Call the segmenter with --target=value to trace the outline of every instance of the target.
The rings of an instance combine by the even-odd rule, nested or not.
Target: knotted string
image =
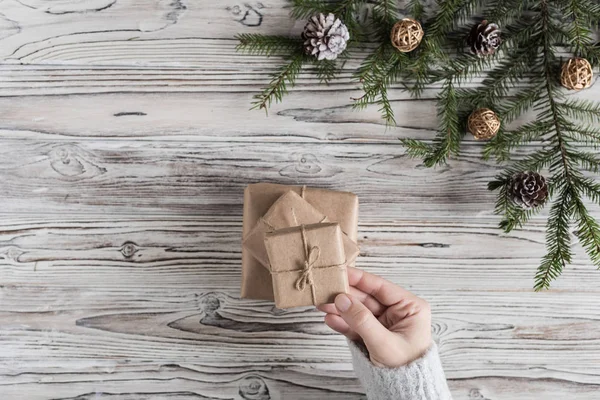
[[[316,293],[313,275],[313,268],[320,257],[320,247],[316,246],[312,246],[309,250],[306,234],[305,226],[301,224],[301,231],[304,250],[305,255],[304,268],[299,278],[296,280],[295,285],[296,290],[303,291],[306,287],[306,285],[310,285],[313,303],[316,304]]]
[[[347,264],[347,262],[339,264],[324,266],[316,266],[316,264],[320,258],[321,251],[319,246],[315,246],[309,247],[306,235],[306,230],[304,225],[300,225],[304,251],[305,259],[303,268],[301,270],[297,269],[281,271],[272,271],[272,274],[291,273],[296,273],[301,272],[300,276],[295,282],[294,287],[299,291],[305,291],[307,284],[311,289],[312,304],[317,305],[316,288],[313,275],[313,271],[317,269],[321,269],[338,268],[343,269]]]

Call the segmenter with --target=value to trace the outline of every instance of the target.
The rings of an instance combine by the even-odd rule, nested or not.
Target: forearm
[[[365,390],[369,400],[448,400],[452,399],[441,364],[437,347],[435,344],[420,358],[405,366],[394,368],[383,368],[374,366],[371,362],[366,350],[363,345],[349,340],[349,346],[352,354],[355,371]]]

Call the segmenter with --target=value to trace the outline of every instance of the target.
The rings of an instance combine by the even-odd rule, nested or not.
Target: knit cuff
[[[437,347],[435,342],[431,347],[422,357],[402,367],[394,368],[377,367],[371,363],[367,350],[362,343],[348,341],[352,356],[355,371],[365,390],[369,400],[448,400],[452,399],[441,364]]]

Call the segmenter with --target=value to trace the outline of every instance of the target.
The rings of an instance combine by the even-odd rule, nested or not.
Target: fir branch
[[[523,125],[513,131],[501,131],[491,140],[485,146],[483,152],[483,158],[488,159],[494,155],[498,161],[505,161],[509,159],[509,155],[512,150],[523,144],[533,141],[538,140],[550,132],[552,128],[552,124],[547,121],[536,121]]]
[[[306,59],[304,53],[300,51],[293,54],[286,64],[281,67],[271,76],[271,80],[267,87],[259,94],[255,95],[252,109],[265,109],[266,112],[273,101],[280,102],[285,94],[287,94],[288,90],[287,86],[288,84],[293,87],[296,79]]]
[[[561,159],[557,154],[559,151],[556,146],[548,147],[530,154],[521,160],[514,162],[511,167],[513,173],[524,171],[539,171],[549,167],[554,163]]]
[[[257,34],[239,34],[234,37],[240,42],[236,47],[236,51],[238,51],[253,55],[263,55],[268,57],[275,55],[286,55],[297,50],[302,48],[302,40],[279,36],[273,36]]]
[[[430,145],[418,140],[412,139],[400,139],[401,144],[406,148],[406,153],[409,157],[414,158],[426,158],[431,154],[432,148]]]
[[[585,196],[591,200],[596,204],[600,205],[600,185],[591,178],[583,177],[579,177],[577,184],[578,190]]]
[[[547,0],[541,0],[540,4],[541,8],[542,32],[542,57],[543,73],[546,79],[545,86],[547,93],[548,108],[546,112],[549,116],[554,126],[555,139],[560,157],[562,173],[569,186],[571,183],[571,169],[567,153],[565,138],[562,136],[563,128],[562,124],[566,122],[559,113],[559,111],[555,97],[561,96],[553,85],[556,79],[554,76],[555,70],[552,64],[555,57],[552,50],[551,37],[552,30],[551,21],[551,16]]]
[[[455,16],[458,15],[460,10],[471,4],[477,2],[473,0],[447,0],[438,2],[439,9],[434,19],[430,22],[426,23],[428,34],[424,43],[426,49],[438,55],[443,53],[441,49],[443,39],[450,33],[455,25]]]
[[[497,59],[501,60],[487,76],[478,89],[459,89],[455,97],[457,104],[457,111],[464,110],[470,110],[481,107],[491,107],[497,103],[499,98],[508,94],[510,89],[530,71],[530,64],[536,56],[529,46],[521,49],[519,45],[530,39],[534,29],[532,25],[520,20],[510,30],[509,41],[513,42],[517,50],[510,52],[500,50],[490,57],[481,58],[470,55],[465,55],[449,62],[442,72],[436,74],[428,70],[428,75],[447,80],[451,79],[458,84],[478,73],[484,68],[494,64]],[[511,118],[515,118],[539,98],[540,88],[534,88],[521,95],[511,104],[512,108],[506,108]],[[438,140],[434,145],[432,156],[426,160],[433,165],[437,164],[436,159],[440,162],[445,162],[446,158],[443,154],[451,148],[446,146],[450,141]],[[424,85],[418,74],[412,91],[418,94]],[[508,159],[506,149],[498,149],[497,155],[499,159]],[[447,136],[459,141],[464,134],[456,132]],[[442,30],[445,22],[444,18],[438,18],[438,29]],[[456,5],[456,13],[468,6],[467,3]],[[452,143],[450,147],[458,153],[459,143]],[[539,42],[539,38],[527,45],[534,46]],[[452,6],[451,2],[446,2],[449,10]],[[447,10],[439,12],[443,15]],[[431,43],[435,44],[435,37]]]
[[[479,57],[473,54],[467,53],[456,59],[450,61],[447,66],[443,67],[441,71],[431,71],[432,79],[433,82],[451,78],[458,84],[464,82],[478,74],[483,70],[490,67],[496,59],[496,55],[489,57]]]
[[[589,152],[578,150],[579,151],[572,150],[574,151],[569,151],[569,158],[584,169],[597,174],[600,173],[600,159],[594,154]]]
[[[385,42],[378,45],[373,52],[366,57],[361,64],[357,70],[355,76],[360,83],[364,82],[362,81],[368,80],[373,73],[375,69],[381,69],[381,65],[388,63],[388,57],[391,51],[393,51],[390,44]]]
[[[504,216],[499,226],[507,232],[522,226],[544,206],[529,211],[515,204],[509,192],[512,175],[519,172],[549,170],[549,197],[552,201],[547,226],[546,253],[536,273],[535,290],[547,289],[572,259],[570,225],[573,221],[577,227],[576,235],[595,265],[600,266],[600,226],[587,210],[584,197],[600,205],[600,185],[582,172],[600,174],[600,156],[581,147],[600,149],[600,105],[590,101],[564,98],[558,82],[560,61],[554,47],[567,45],[578,56],[587,58],[595,67],[600,63],[600,45],[592,42],[592,30],[600,26],[600,4],[595,0],[438,0],[438,9],[432,18],[425,20],[422,0],[410,0],[408,6],[413,18],[420,19],[426,33],[420,47],[408,54],[397,52],[391,45],[389,31],[399,17],[395,0],[372,0],[371,19],[366,22],[356,17],[367,0],[293,0],[292,16],[303,20],[317,13],[333,13],[344,21],[354,42],[365,39],[365,32],[373,33],[379,45],[363,61],[355,74],[365,94],[353,102],[356,109],[376,103],[388,126],[395,123],[389,88],[401,82],[412,95],[420,96],[427,85],[440,82],[441,89],[437,97],[437,109],[440,122],[437,134],[432,144],[412,139],[401,139],[408,156],[422,158],[428,167],[446,163],[448,158],[459,154],[467,116],[474,108],[486,106],[495,110],[501,117],[503,125],[497,135],[486,144],[483,150],[483,158],[494,157],[498,162],[508,161],[515,148],[538,140],[544,147],[532,150],[523,158],[513,162],[488,185],[489,189],[498,191],[495,212]],[[311,69],[322,82],[329,83],[339,70],[336,62],[311,60],[302,53],[302,40],[282,37],[246,34],[237,36],[240,41],[238,50],[250,54],[287,56],[285,64],[274,73],[268,86],[255,99],[254,108],[268,108],[273,101],[280,101],[294,83],[304,64],[313,64]],[[492,56],[480,58],[464,52],[464,39],[471,26],[471,15],[482,9],[481,15],[502,27],[503,46]],[[537,120],[509,130],[506,125],[531,109],[537,112]],[[465,89],[460,85],[480,74],[484,75],[481,85],[474,89]],[[456,53],[448,52],[453,45],[458,49]]]
[[[334,60],[317,60],[314,56],[312,62],[318,78],[321,83],[329,84],[336,76],[340,69],[337,64]]]
[[[598,103],[582,99],[569,99],[557,105],[559,109],[570,117],[577,120],[581,119],[585,120],[590,123],[600,122],[600,107]]]
[[[543,88],[537,87],[529,87],[522,90],[507,100],[502,99],[501,102],[497,108],[498,112],[502,117],[502,121],[507,124],[515,120],[538,101],[542,93]]]
[[[498,98],[506,96],[511,88],[518,82],[523,79],[524,74],[530,72],[530,65],[528,60],[532,55],[525,49],[511,54],[499,63],[495,69],[488,73],[488,75],[483,81],[480,89],[463,90],[460,95],[464,102],[472,108],[491,107],[496,102]]]
[[[464,129],[460,129],[457,96],[454,84],[452,79],[448,79],[444,84],[438,98],[438,116],[440,119],[440,130],[434,141],[432,152],[424,159],[424,164],[429,167],[446,163],[448,158],[451,154],[458,155],[460,147],[460,142],[464,134]]]
[[[562,272],[565,266],[571,262],[572,252],[570,248],[571,240],[569,232],[569,224],[573,214],[579,223],[583,240],[590,256],[597,257],[599,253],[593,248],[596,243],[597,224],[591,222],[576,186],[581,181],[579,173],[573,170],[573,161],[593,163],[584,153],[573,151],[569,148],[567,131],[569,124],[560,112],[560,107],[555,99],[559,94],[553,86],[555,82],[552,63],[554,57],[551,46],[551,39],[554,30],[552,25],[550,8],[547,0],[540,0],[540,13],[542,24],[542,65],[546,82],[547,100],[547,108],[542,114],[548,116],[554,124],[554,135],[552,139],[555,144],[559,159],[550,165],[550,171],[553,172],[552,182],[561,189],[550,213],[546,238],[547,253],[542,260],[536,275],[534,289],[539,290],[548,288],[551,281],[557,278]]]
[[[600,148],[600,129],[596,128],[593,126],[584,126],[577,124],[569,124],[566,129],[567,129],[566,137],[586,146],[594,148]]]
[[[419,48],[415,52],[412,63],[407,68],[413,81],[412,85],[406,88],[415,96],[420,96],[426,85],[433,81],[430,77],[438,75],[435,70],[436,67],[443,66],[451,63],[449,56],[444,50],[444,41],[450,36],[455,25],[455,17],[461,15],[461,10],[465,10],[474,7],[474,4],[479,4],[480,0],[448,0],[438,2],[439,8],[436,15],[430,20],[424,23],[424,31],[427,32]],[[473,58],[473,65],[477,61]]]
[[[564,18],[571,21],[570,27],[564,34],[570,38],[574,53],[586,57],[590,56],[586,51],[591,43],[591,30],[588,26],[590,23],[588,11],[582,7],[582,0],[567,0],[563,2],[562,12]]]
[[[565,266],[571,263],[572,258],[571,243],[571,237],[569,231],[569,222],[573,213],[573,201],[572,194],[568,186],[565,186],[558,196],[558,199],[551,208],[549,217],[547,223],[546,243],[547,253],[543,258],[535,276],[534,290],[538,291],[549,288],[551,282],[557,278],[562,272]]]
[[[421,0],[410,0],[407,5],[407,9],[410,11],[410,15],[416,20],[422,20],[424,17],[424,8],[423,4]]]
[[[351,43],[366,40],[366,26],[363,26],[358,20],[359,16],[358,15],[361,8],[366,2],[366,0],[342,0],[333,11],[333,14],[339,17],[345,24],[349,32],[351,40]]]
[[[482,15],[486,15],[488,19],[502,26],[521,16],[527,3],[522,0],[494,0],[489,3]]]
[[[331,1],[317,0],[293,0],[292,10],[291,8],[290,16],[295,19],[307,19],[316,14],[321,13],[326,14],[335,11],[335,3]]]
[[[382,117],[386,122],[387,126],[394,126],[396,123],[392,107],[388,97],[388,87],[392,84],[396,82],[406,61],[406,55],[398,52],[393,49],[389,43],[384,43],[378,47],[359,69],[357,76],[363,86],[364,94],[359,98],[355,98],[353,106],[356,109],[362,109],[366,107],[370,104],[376,104],[380,106],[380,110]]]
[[[396,122],[395,118],[388,95],[387,87],[384,85],[380,85],[379,90],[379,99],[375,102],[380,106],[379,111],[387,126],[395,126]]]
[[[594,218],[589,213],[586,207],[579,197],[574,197],[574,214],[577,224],[577,230],[575,234],[586,251],[588,255],[596,267],[600,268],[600,227]]]

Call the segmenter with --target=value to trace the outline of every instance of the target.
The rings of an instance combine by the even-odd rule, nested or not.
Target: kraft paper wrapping
[[[318,223],[329,222],[328,218],[324,214],[320,212],[298,194],[292,191],[289,191],[275,201],[269,210],[259,221],[243,241],[243,245],[265,268],[269,269],[269,260],[264,242],[266,233],[280,229],[297,226],[314,224]],[[348,262],[353,262],[359,254],[359,249],[356,243],[351,240],[346,234],[342,234],[345,255]]]
[[[324,214],[330,221],[338,223],[342,231],[352,240],[356,243],[357,237],[358,209],[358,199],[356,195],[348,192],[342,192],[313,188],[305,188],[303,198],[315,208]],[[244,197],[243,226],[243,237],[245,238],[256,225],[260,218],[265,215],[274,203],[283,195],[290,190],[301,195],[303,187],[264,183],[250,184],[245,190]],[[246,248],[242,247],[242,273],[241,298],[270,300],[274,299],[272,280],[269,272]]]
[[[342,232],[338,224],[323,223],[311,225],[287,228],[268,233],[265,238],[265,243],[270,262],[276,307],[281,308],[315,305],[333,302],[337,294],[349,292],[346,268],[346,258],[343,247]]]

